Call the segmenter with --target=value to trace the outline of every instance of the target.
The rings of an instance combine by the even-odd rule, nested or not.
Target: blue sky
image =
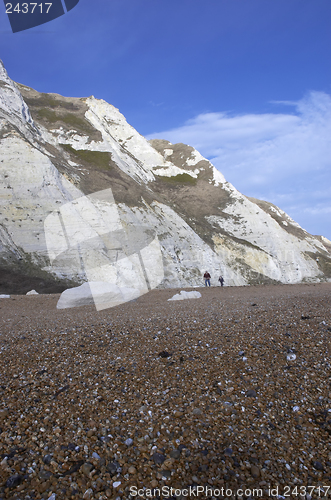
[[[140,133],[149,137],[161,137],[174,142],[187,142],[198,149],[243,193],[273,202],[286,211],[309,232],[331,238],[331,65],[330,58],[331,36],[331,0],[80,0],[79,4],[67,14],[47,24],[16,34],[11,33],[4,6],[0,5],[0,55],[11,78],[43,92],[55,92],[68,96],[93,96],[104,99],[117,107]]]

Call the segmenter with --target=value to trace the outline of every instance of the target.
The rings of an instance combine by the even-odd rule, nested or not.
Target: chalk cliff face
[[[213,285],[221,273],[227,285],[242,285],[258,283],[296,283],[308,281],[322,281],[331,279],[331,243],[324,238],[310,235],[279,208],[267,202],[246,197],[237,191],[209,161],[205,159],[192,147],[160,140],[148,141],[127,123],[123,115],[109,103],[93,98],[69,98],[54,94],[42,94],[26,86],[13,83],[0,63],[0,293],[22,293],[32,285],[39,291],[56,291],[87,281],[86,269],[81,267],[81,255],[63,252],[59,258],[52,258],[47,242],[47,223],[52,215],[61,213],[62,208],[106,189],[113,195],[110,205],[116,204],[116,222],[125,234],[127,248],[136,246],[140,227],[148,241],[157,241],[161,251],[163,269],[160,287],[201,286],[204,271],[209,270]],[[95,268],[109,256],[101,239],[95,242],[91,266]],[[93,236],[98,217],[102,221],[104,206],[85,227],[89,239]],[[126,283],[137,278],[126,269]]]

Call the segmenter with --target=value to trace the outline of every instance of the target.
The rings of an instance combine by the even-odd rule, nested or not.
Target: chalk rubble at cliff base
[[[183,290],[178,294],[176,294],[167,301],[180,300],[193,299],[200,298],[201,296],[200,292],[196,291],[188,291],[190,292],[184,291]]]
[[[57,304],[57,309],[62,309],[78,307],[95,304],[98,310],[114,307],[115,306],[135,299],[147,291],[141,289],[124,287],[119,287],[111,283],[105,282],[87,282],[79,286],[67,289],[61,294]]]
[[[281,495],[286,485],[301,487],[331,485],[331,447],[330,337],[331,333],[330,300],[331,283],[314,285],[303,285],[201,289],[201,300],[169,301],[175,290],[153,291],[130,303],[97,312],[93,306],[61,310],[55,309],[59,295],[14,296],[0,303],[0,364],[0,499],[129,499],[130,488],[183,488],[196,485],[218,489],[261,488],[265,499],[269,487],[278,488]]]

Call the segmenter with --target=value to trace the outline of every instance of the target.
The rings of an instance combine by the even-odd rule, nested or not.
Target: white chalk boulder
[[[33,290],[30,291],[25,294],[28,295],[39,295],[39,293],[37,291]]]
[[[0,294],[0,298],[10,298],[10,295],[2,294]]]
[[[78,287],[71,288],[64,291],[61,295],[57,304],[57,309],[62,309],[95,304],[97,310],[100,310],[112,307],[135,299],[144,293],[146,291],[132,288],[118,287],[117,285],[106,282],[87,282]]]
[[[187,291],[181,291],[180,294],[176,294],[171,298],[167,301],[178,300],[193,299],[200,298],[201,296],[201,294],[197,291],[185,292]]]

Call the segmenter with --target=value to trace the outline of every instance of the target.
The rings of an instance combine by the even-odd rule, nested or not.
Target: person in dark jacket
[[[209,285],[208,286],[210,287],[211,286],[210,283],[211,276],[210,276],[209,272],[206,271],[204,275],[205,282],[205,286]]]
[[[224,280],[222,276],[220,276],[219,279],[219,281],[221,285],[222,288],[224,284]]]

